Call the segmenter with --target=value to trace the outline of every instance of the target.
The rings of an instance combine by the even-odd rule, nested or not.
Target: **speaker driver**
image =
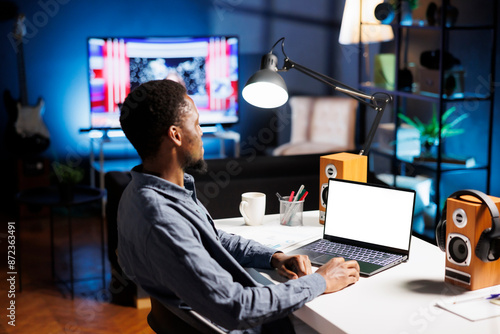
[[[463,209],[459,208],[453,212],[452,216],[454,224],[459,228],[462,228],[466,226],[467,224],[467,215],[465,211]]]
[[[335,165],[333,164],[328,164],[325,168],[325,172],[327,177],[330,178],[335,178],[337,175],[337,169]]]
[[[467,245],[466,244],[462,239],[458,238],[453,238],[450,242],[449,250],[450,252],[450,256],[457,262],[463,262],[466,260],[468,253]]]
[[[449,261],[461,266],[470,266],[471,253],[470,240],[465,236],[460,234],[454,233],[449,233],[447,241],[447,253]]]
[[[326,183],[322,185],[321,190],[320,197],[321,201],[321,205],[326,208],[326,206],[328,195],[328,183]]]

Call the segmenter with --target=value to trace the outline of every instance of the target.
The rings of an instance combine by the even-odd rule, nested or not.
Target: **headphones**
[[[469,195],[481,200],[482,203],[486,204],[492,217],[492,222],[491,227],[486,229],[482,232],[475,249],[475,253],[478,258],[484,262],[490,262],[495,261],[500,258],[500,221],[499,212],[496,205],[489,196],[479,191],[470,189],[456,191],[447,198],[457,199],[465,195]],[[442,251],[446,251],[446,202],[442,212],[441,219],[436,228],[436,241],[438,246]]]

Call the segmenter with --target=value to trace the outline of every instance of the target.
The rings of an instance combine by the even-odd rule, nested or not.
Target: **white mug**
[[[256,192],[248,192],[242,194],[241,197],[242,199],[239,208],[240,212],[243,217],[246,224],[249,225],[261,225],[265,214],[266,199],[266,195],[264,193]]]

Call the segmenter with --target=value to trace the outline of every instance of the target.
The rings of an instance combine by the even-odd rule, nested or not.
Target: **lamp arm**
[[[381,120],[385,108],[385,104],[384,106],[376,108],[377,113],[371,127],[366,140],[363,147],[359,153],[359,155],[366,155],[368,152],[371,146],[371,144],[373,140],[377,129]]]
[[[293,61],[288,58],[284,59],[284,65],[283,69],[288,70],[294,68],[309,76],[321,81],[330,86],[334,88],[343,88],[350,92],[354,93],[354,92],[358,95],[368,99],[370,98],[370,96],[361,91],[347,85],[337,80],[299,64]]]
[[[363,104],[363,105],[368,106],[375,110],[377,113],[371,127],[366,140],[359,154],[360,155],[367,155],[384,111],[387,104],[393,100],[392,96],[386,93],[375,93],[372,95],[368,95],[363,92],[353,88],[339,81],[315,71],[286,58],[284,63],[284,67],[279,71],[287,71],[293,68],[325,84],[346,95],[347,95]],[[382,95],[385,97],[380,97],[376,95]]]

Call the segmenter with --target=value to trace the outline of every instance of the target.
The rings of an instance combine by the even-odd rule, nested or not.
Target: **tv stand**
[[[120,128],[93,128],[91,129],[81,129],[80,132],[88,132],[89,136],[90,144],[89,160],[90,166],[90,184],[92,187],[96,187],[97,180],[96,179],[95,170],[99,173],[98,187],[101,189],[105,189],[104,180],[104,176],[107,170],[115,170],[122,171],[129,170],[136,165],[140,163],[140,159],[136,155],[135,151],[130,147],[131,156],[117,159],[111,159],[105,162],[104,145],[110,143],[120,144],[126,146],[131,145]],[[96,156],[96,151],[98,151],[98,159]]]
[[[81,129],[80,132],[88,132],[90,140],[90,151],[89,158],[91,172],[90,175],[90,185],[96,188],[96,182],[95,171],[99,172],[99,188],[104,190],[104,176],[109,166],[111,161],[105,162],[104,145],[111,142],[129,144],[128,140],[124,135],[121,129],[111,128],[94,128],[92,129]],[[234,157],[240,157],[240,134],[234,131],[224,129],[221,123],[213,126],[202,126],[203,138],[214,138],[219,139],[220,143],[219,157],[223,158],[227,156],[225,144],[225,140],[232,140],[234,144]],[[136,165],[140,163],[139,157],[129,157],[131,158],[116,159],[112,167],[119,171],[129,170]],[[97,162],[95,150],[97,144],[98,160]],[[107,169],[105,165],[109,165]]]
[[[201,126],[203,133],[203,137],[208,138],[216,138],[220,140],[220,146],[219,157],[226,157],[225,140],[232,140],[234,144],[234,157],[240,157],[240,134],[234,131],[224,129],[221,124],[217,124],[213,126]]]

